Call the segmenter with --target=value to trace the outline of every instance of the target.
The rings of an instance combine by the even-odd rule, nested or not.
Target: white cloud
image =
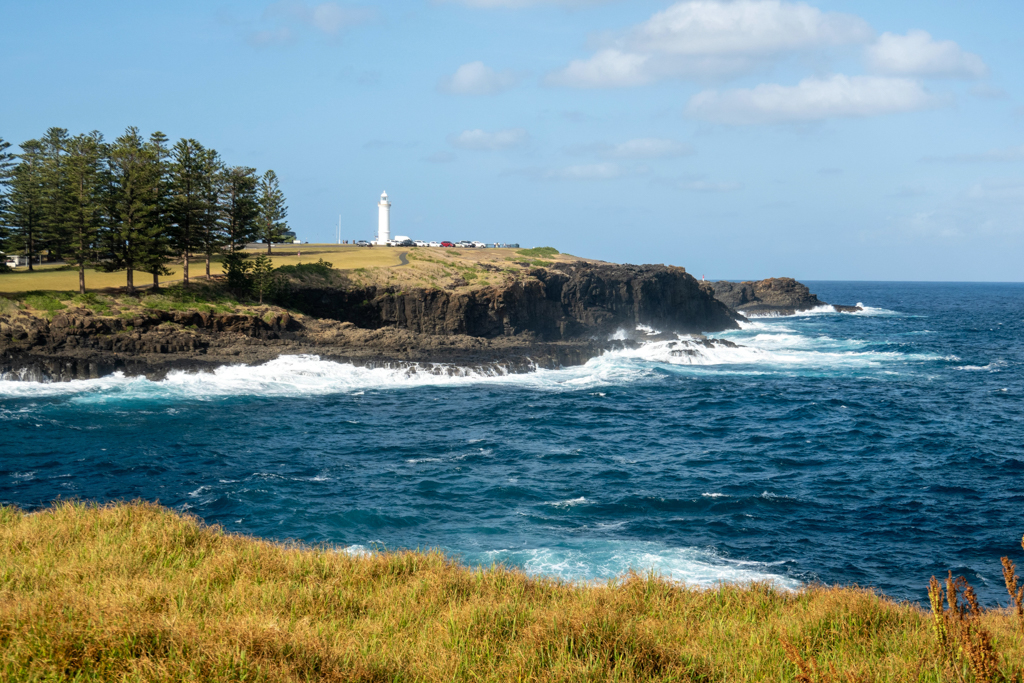
[[[977,84],[971,88],[970,93],[978,98],[998,100],[1001,99],[1008,99],[1009,95],[1006,91],[988,84]]]
[[[849,14],[826,13],[803,3],[790,3],[779,0],[691,0],[677,3],[614,39],[588,59],[574,60],[565,68],[549,75],[548,82],[554,85],[585,88],[638,86],[668,77],[690,77],[703,78],[734,74],[757,68],[766,60],[791,52],[837,45],[865,43],[874,36],[872,29],[863,19]]]
[[[898,112],[912,111],[937,106],[941,101],[927,92],[918,81],[902,78],[835,75],[828,79],[806,78],[794,87],[775,84],[761,84],[752,89],[740,89],[722,92],[706,91],[697,94],[690,101],[686,110],[688,116],[713,122],[736,125],[789,122],[807,122],[833,118],[865,117]]]
[[[506,149],[524,145],[528,140],[527,130],[520,128],[514,128],[491,132],[487,132],[480,129],[468,130],[458,134],[449,136],[448,140],[451,145],[458,148],[474,150],[491,150]]]
[[[342,30],[369,20],[373,15],[372,11],[366,8],[347,6],[334,2],[326,2],[315,4],[308,4],[301,0],[279,0],[265,7],[262,18],[262,22],[273,25],[269,28],[253,31],[248,36],[248,42],[259,46],[294,42],[298,37],[296,28],[311,28],[325,35],[337,36]]]
[[[368,17],[368,11],[364,9],[343,7],[333,2],[326,2],[314,6],[309,10],[308,22],[324,33],[335,34],[342,29],[365,21]]]
[[[439,86],[441,90],[449,93],[478,95],[493,94],[508,89],[516,84],[518,77],[512,72],[497,72],[490,68],[480,61],[476,61],[461,65],[453,75],[442,80]]]
[[[545,173],[545,177],[572,180],[602,180],[613,179],[621,176],[622,172],[619,166],[613,163],[600,163],[596,164],[590,164],[576,165],[563,168],[550,170]]]
[[[549,84],[563,86],[581,88],[614,87],[624,87],[644,85],[656,79],[655,71],[649,67],[650,56],[626,52],[616,49],[607,49],[599,52],[589,59],[583,60],[574,60],[566,67],[560,71],[550,74],[546,80]]]
[[[961,154],[946,156],[926,156],[922,160],[928,162],[942,162],[965,163],[988,162],[1007,162],[1024,161],[1024,145],[1019,145],[1006,148],[990,150],[984,153],[965,154]]]
[[[629,159],[648,158],[666,158],[683,156],[693,154],[693,148],[689,145],[671,139],[649,138],[641,138],[632,140],[616,145],[608,151],[608,155],[613,157]]]
[[[788,3],[777,0],[737,0],[731,3],[712,0],[695,0],[690,2],[680,2],[657,14],[628,33],[625,42],[636,49],[674,54],[699,55],[768,55],[826,45],[840,45],[864,42],[872,37],[873,31],[863,19],[852,15],[837,13],[826,13],[803,3]]]
[[[978,55],[966,52],[953,40],[935,41],[928,32],[921,30],[911,30],[905,36],[886,32],[873,44],[866,48],[866,57],[869,68],[876,73],[893,75],[945,77],[980,78],[988,74],[988,68]]]

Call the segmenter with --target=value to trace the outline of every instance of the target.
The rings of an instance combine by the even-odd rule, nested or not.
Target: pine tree
[[[64,148],[64,161],[61,174],[66,194],[56,199],[61,215],[51,217],[51,227],[57,228],[54,237],[61,253],[77,264],[79,273],[79,292],[85,294],[85,267],[96,260],[100,232],[105,222],[103,193],[105,186],[103,162],[107,150],[102,135],[97,130],[87,134],[82,134],[66,140]]]
[[[216,222],[216,203],[211,204],[210,184],[214,184],[216,152],[211,153],[193,139],[182,139],[173,147],[171,167],[170,215],[172,224],[172,243],[175,249],[182,257],[184,270],[183,278],[186,285],[189,281],[189,258],[191,254],[203,249],[206,232],[210,222]]]
[[[66,129],[51,126],[40,140],[40,149],[42,157],[41,175],[42,204],[39,236],[41,245],[48,253],[50,257],[61,259],[65,258],[65,251],[71,243],[70,229],[66,222],[73,202],[67,169],[67,148],[70,138]]]
[[[260,236],[267,245],[267,254],[271,253],[272,242],[283,240],[289,227],[284,219],[287,215],[287,208],[283,192],[280,190],[278,178],[273,170],[269,170],[261,177],[259,198],[260,206],[259,226]]]
[[[5,253],[10,232],[9,215],[9,195],[16,155],[7,151],[11,145],[0,137],[0,253]],[[0,261],[0,272],[6,267]]]
[[[224,165],[218,153],[209,148],[203,156],[201,180],[204,210],[201,217],[201,229],[200,236],[202,248],[205,254],[205,267],[207,280],[211,278],[211,263],[213,254],[220,252],[226,242],[226,237],[223,230],[224,226],[220,209],[220,201],[221,179],[223,173]]]
[[[21,152],[11,174],[6,219],[10,232],[9,242],[11,247],[27,254],[29,271],[33,271],[33,261],[38,253],[41,232],[43,231],[45,207],[44,158],[42,143],[36,139],[21,143]]]
[[[272,261],[268,255],[262,254],[257,257],[253,263],[250,276],[252,285],[253,292],[259,294],[259,303],[262,304],[264,295],[272,292],[275,284]]]
[[[108,193],[111,224],[108,232],[110,246],[108,259],[103,266],[106,271],[126,269],[126,286],[128,294],[135,294],[134,271],[145,268],[156,254],[164,253],[158,202],[160,177],[162,173],[156,151],[142,138],[137,127],[129,127],[123,135],[115,140],[109,151],[108,167],[109,187]]]
[[[154,167],[154,188],[155,210],[151,217],[154,228],[154,232],[147,249],[140,262],[140,268],[153,276],[153,289],[159,289],[159,276],[168,276],[173,272],[165,265],[175,256],[172,244],[173,226],[171,214],[171,199],[170,152],[167,145],[168,137],[161,132],[157,131],[150,135],[147,147],[152,156]]]
[[[234,254],[244,248],[246,244],[258,238],[260,207],[258,193],[259,179],[254,168],[239,166],[229,167],[223,174],[221,181],[221,208],[225,236],[230,253]]]

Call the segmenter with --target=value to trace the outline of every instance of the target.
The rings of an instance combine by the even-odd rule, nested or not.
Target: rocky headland
[[[201,306],[196,310],[156,310],[140,306],[116,311],[91,309],[72,303],[48,314],[8,307],[0,317],[0,378],[61,381],[100,377],[115,372],[159,378],[174,370],[211,370],[227,364],[259,364],[283,355],[307,354],[368,367],[406,367],[428,372],[455,373],[471,370],[505,373],[577,365],[609,350],[638,345],[637,327],[653,328],[667,335],[691,335],[685,354],[701,346],[734,345],[730,342],[707,338],[702,335],[737,328],[744,314],[786,314],[826,305],[795,280],[785,278],[743,283],[701,283],[681,268],[659,265],[617,265],[574,261],[529,270],[527,277],[509,277],[503,284],[469,288],[355,286],[342,270],[292,276],[278,294],[277,306],[252,306],[227,312]]]
[[[458,291],[436,288],[352,287],[343,273],[293,279],[280,295],[284,306],[261,306],[243,313],[184,310],[143,310],[111,316],[73,305],[48,317],[21,310],[0,315],[0,373],[8,379],[65,380],[100,377],[117,371],[159,379],[171,370],[210,370],[226,364],[257,364],[285,354],[315,354],[322,358],[372,367],[412,367],[431,372],[461,372],[465,368],[498,372],[516,372],[581,364],[607,350],[640,343],[630,339],[610,340],[619,329],[630,332],[643,325],[669,333],[693,334],[695,345],[732,345],[725,341],[705,339],[701,333],[735,329],[740,318],[683,269],[657,265],[635,266],[576,262],[531,270],[527,279],[510,279],[505,285]]]

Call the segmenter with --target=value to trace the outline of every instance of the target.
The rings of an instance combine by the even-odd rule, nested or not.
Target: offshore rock
[[[793,315],[799,312],[829,306],[810,291],[808,287],[792,278],[770,278],[765,280],[740,282],[720,281],[707,283],[713,292],[714,297],[734,311],[744,315]],[[831,305],[836,312],[854,312],[862,310],[859,306]]]

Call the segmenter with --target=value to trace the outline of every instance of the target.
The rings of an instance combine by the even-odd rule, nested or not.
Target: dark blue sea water
[[[724,336],[744,348],[705,350],[695,357],[673,356],[667,342],[651,342],[639,351],[610,354],[581,367],[506,377],[449,377],[355,368],[306,357],[285,358],[258,368],[226,367],[213,374],[177,375],[161,382],[117,377],[56,385],[0,381],[0,502],[35,509],[63,496],[103,501],[141,497],[194,513],[231,531],[369,548],[441,548],[469,563],[507,562],[537,573],[596,580],[647,568],[693,584],[771,578],[788,587],[814,581],[873,586],[897,598],[922,599],[929,576],[951,569],[968,577],[988,604],[1005,599],[998,557],[1024,558],[1019,544],[1024,528],[1024,284],[811,283],[823,300],[868,305],[862,314],[819,313],[754,321]]]

